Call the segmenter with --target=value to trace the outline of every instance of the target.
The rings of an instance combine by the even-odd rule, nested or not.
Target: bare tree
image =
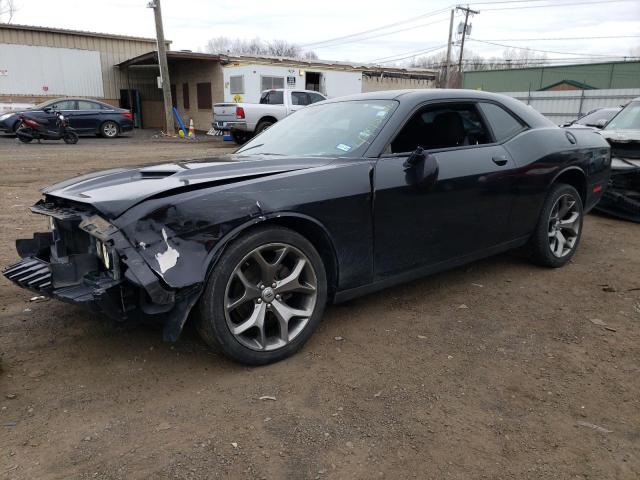
[[[314,51],[303,51],[298,45],[290,43],[285,40],[274,40],[270,42],[266,42],[257,37],[251,40],[235,39],[221,36],[210,39],[205,46],[205,51],[212,53],[224,53],[234,55],[263,55],[301,59],[313,60],[318,58]]]
[[[462,71],[472,71],[511,68],[521,68],[541,65],[547,63],[546,54],[539,55],[527,49],[506,49],[501,57],[484,57],[470,50],[467,50],[462,65]],[[413,67],[437,70],[437,85],[441,87],[445,86],[446,68],[446,52],[440,52],[432,55],[413,59],[408,66]],[[452,65],[450,84],[453,87],[460,87],[462,78],[457,69],[457,65]]]
[[[4,23],[11,23],[14,15],[17,10],[17,8],[14,0],[0,0],[0,22],[4,21]]]

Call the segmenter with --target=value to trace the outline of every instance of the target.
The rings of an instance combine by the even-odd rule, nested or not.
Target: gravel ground
[[[531,266],[519,252],[503,255],[329,308],[318,331],[298,355],[277,365],[246,369],[211,352],[189,327],[177,344],[163,344],[160,330],[149,326],[119,328],[78,308],[55,301],[30,302],[31,294],[0,278],[0,479],[193,479],[216,478],[249,479],[369,479],[373,478],[468,479],[636,479],[640,477],[640,226],[592,214],[586,218],[580,250],[568,267],[554,271]],[[56,143],[22,145],[7,137],[0,139],[0,266],[17,259],[12,241],[44,227],[45,220],[29,213],[26,208],[39,198],[38,189],[72,175],[111,166],[210,156],[229,151],[219,139],[202,138],[194,143],[155,139],[146,131],[112,141],[84,137],[76,147]]]

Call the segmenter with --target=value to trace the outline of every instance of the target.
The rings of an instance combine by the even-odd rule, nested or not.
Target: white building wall
[[[291,89],[305,89],[305,70],[292,67],[255,64],[236,66],[227,66],[223,67],[224,91],[224,102],[234,102],[259,103],[261,91],[261,76],[267,76],[284,77],[284,87]],[[331,98],[346,95],[362,93],[362,72],[354,72],[318,69],[312,68],[307,71],[323,73],[324,81],[324,94]],[[230,76],[244,75],[244,94],[232,95],[230,91]],[[295,78],[295,86],[287,84],[287,78]]]
[[[103,97],[103,82],[100,56],[100,52],[96,51],[11,44],[0,44],[0,95],[74,96],[91,97]]]

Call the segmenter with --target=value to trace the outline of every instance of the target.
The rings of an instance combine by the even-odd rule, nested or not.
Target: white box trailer
[[[345,71],[313,67],[308,69],[286,66],[250,63],[248,64],[232,64],[223,66],[224,102],[245,103],[259,103],[261,93],[265,90],[277,89],[315,90],[330,98],[353,94],[362,93],[362,71]]]

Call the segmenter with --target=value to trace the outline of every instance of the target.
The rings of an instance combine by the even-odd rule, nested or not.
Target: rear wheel
[[[576,251],[581,237],[583,218],[583,207],[581,197],[575,188],[566,184],[556,184],[552,188],[543,206],[537,226],[530,243],[533,261],[541,265],[555,268],[563,266],[572,258]]]
[[[270,120],[261,120],[256,127],[255,131],[256,135],[271,127],[275,122],[274,122]]]
[[[100,129],[100,133],[103,137],[108,138],[115,138],[119,133],[119,128],[118,124],[112,121],[106,121],[101,125]]]
[[[211,273],[200,302],[197,328],[204,340],[213,347],[221,349],[226,355],[239,362],[252,365],[259,365],[279,361],[291,355],[301,348],[319,324],[327,298],[326,274],[322,260],[312,244],[296,232],[280,227],[270,227],[255,230],[235,241],[230,245]]]
[[[235,131],[231,131],[231,135],[233,139],[236,144],[241,145],[245,143],[248,139],[248,134],[244,132]]]

